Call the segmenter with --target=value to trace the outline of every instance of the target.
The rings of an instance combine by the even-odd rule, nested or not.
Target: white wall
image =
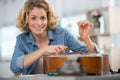
[[[119,69],[120,69],[120,48],[113,48],[112,50],[111,48],[110,61],[110,66],[113,71],[115,71]]]
[[[8,25],[15,24],[16,17],[18,12],[19,12],[19,10],[23,4],[24,0],[0,0],[0,26],[3,25]]]
[[[55,9],[56,14],[61,17],[64,16],[74,14],[78,14],[83,11],[85,11],[89,9],[97,8],[101,7],[102,3],[102,0],[49,0]],[[14,24],[15,22],[16,17],[20,9],[25,1],[26,0],[0,0],[0,26],[3,25],[5,25]]]
[[[82,12],[84,12],[90,9],[93,9],[102,7],[102,0],[55,0],[57,1],[53,0],[49,0],[53,5],[55,9],[55,12],[56,10],[57,14],[62,13],[58,16],[68,16],[72,14],[78,14]]]
[[[109,10],[109,17],[110,23],[109,21],[110,27],[109,26],[110,29],[110,34],[120,34],[120,7],[110,7]]]

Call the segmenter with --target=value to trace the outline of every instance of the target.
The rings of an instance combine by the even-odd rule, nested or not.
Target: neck
[[[47,30],[44,34],[38,35],[32,35],[35,37],[35,41],[38,43],[42,42],[43,41],[48,39]]]

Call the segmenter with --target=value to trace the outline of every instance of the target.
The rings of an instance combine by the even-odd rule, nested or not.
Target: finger
[[[59,54],[58,50],[57,52],[56,49],[55,49],[49,54],[54,55],[55,55]]]
[[[90,22],[88,21],[84,21],[82,25],[85,26],[90,25]]]
[[[59,55],[59,53],[57,52],[53,53],[50,55]]]
[[[84,26],[90,25],[88,24],[90,23],[85,21],[80,24],[81,27],[86,27]]]
[[[67,50],[67,46],[59,45],[58,47],[60,52],[65,52],[63,51]]]
[[[80,25],[84,22],[82,21],[80,21],[76,23],[79,25],[77,26],[82,26]]]
[[[90,26],[93,27],[93,25],[94,24],[90,23]]]
[[[62,52],[62,48],[59,46],[55,46],[54,49],[56,53],[58,53]]]
[[[64,50],[67,50],[69,48],[66,46],[65,45]]]
[[[58,53],[62,51],[58,48],[60,47],[56,47],[55,49],[57,53],[58,51]]]

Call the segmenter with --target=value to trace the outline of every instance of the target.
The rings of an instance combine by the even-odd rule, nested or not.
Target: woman
[[[51,6],[46,0],[27,0],[24,5],[22,9],[21,9],[17,18],[17,22],[16,24],[17,26],[23,33],[17,36],[17,39],[16,44],[11,62],[11,67],[12,72],[17,73],[27,74],[38,73],[43,73],[42,70],[44,70],[40,67],[39,67],[41,71],[39,72],[35,72],[40,70],[36,70],[34,69],[39,69],[35,67],[42,65],[40,59],[42,59],[42,56],[56,54],[69,53],[70,49],[71,50],[74,52],[83,52],[85,53],[97,51],[97,49],[89,37],[89,33],[92,27],[92,24],[87,21],[84,21],[78,22],[79,29],[79,33],[86,45],[82,44],[79,40],[77,40],[66,30],[62,28],[57,28],[56,26],[58,21],[58,17],[56,16],[55,15]]]

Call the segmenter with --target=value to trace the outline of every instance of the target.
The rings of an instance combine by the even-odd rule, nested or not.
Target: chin
[[[33,32],[34,34],[39,35],[44,34],[45,31],[37,31]]]
[[[36,36],[37,35],[43,34],[43,32],[35,32]]]

